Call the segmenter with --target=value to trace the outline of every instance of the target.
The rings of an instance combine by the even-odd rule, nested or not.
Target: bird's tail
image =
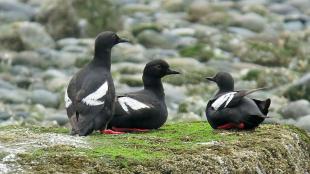
[[[258,91],[270,89],[270,87],[261,87],[263,88],[258,88],[249,90],[245,90],[244,96],[245,96]]]

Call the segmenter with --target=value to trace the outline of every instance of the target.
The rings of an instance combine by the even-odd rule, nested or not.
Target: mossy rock
[[[137,75],[122,75],[119,80],[120,83],[123,83],[128,85],[129,86],[134,87],[138,87],[143,86],[142,77],[143,76],[139,74]]]
[[[262,69],[252,69],[247,72],[242,78],[244,80],[256,81],[258,87],[277,87],[289,84],[293,82],[294,80],[298,78],[297,73],[296,73],[293,71],[283,68],[266,68]]]
[[[209,60],[214,57],[214,54],[212,49],[208,46],[201,43],[197,44],[192,46],[186,47],[180,50],[180,55],[184,56],[185,57],[192,57],[198,59],[200,61],[205,62]]]
[[[310,74],[308,73],[300,79],[294,84],[289,87],[284,93],[284,96],[292,100],[306,99],[310,101]]]
[[[163,79],[164,82],[169,83],[176,86],[187,85],[191,85],[203,83],[205,82],[205,77],[210,76],[215,74],[216,70],[210,67],[207,67],[197,61],[197,60],[189,58],[170,58],[172,59],[167,59],[167,61],[171,67],[171,68],[181,72],[181,75],[168,76]]]
[[[121,30],[122,26],[121,15],[121,10],[120,6],[115,2],[117,1],[107,0],[93,0],[89,1],[81,0],[73,0],[73,6],[78,16],[86,19],[88,24],[86,28],[85,35],[88,37],[94,37],[99,33],[106,30],[118,31]]]
[[[294,59],[298,59],[297,64],[301,67],[294,68],[303,70],[307,65],[305,64],[309,61],[307,55],[309,55],[305,52],[303,40],[306,39],[301,36],[292,34],[288,35],[284,34],[278,37],[275,41],[271,42],[270,41],[258,38],[253,38],[246,40],[246,48],[234,51],[238,57],[239,56],[242,61],[254,63],[267,66],[273,67],[277,66],[288,67]]]
[[[229,7],[227,6],[214,3],[209,3],[205,1],[194,1],[190,6],[188,10],[187,9],[188,16],[188,20],[192,22],[200,22],[207,25],[219,25],[224,27],[228,26],[231,22],[232,20],[232,16],[228,13],[227,12]]]
[[[260,171],[267,173],[306,173],[310,171],[310,137],[305,131],[292,126],[268,125],[263,125],[252,131],[228,131],[214,130],[205,122],[168,124],[159,129],[144,133],[137,133],[118,135],[104,135],[95,133],[87,137],[75,137],[67,135],[68,130],[63,128],[25,127],[18,127],[12,126],[0,127],[0,143],[8,147],[7,152],[11,156],[14,152],[16,156],[7,161],[3,161],[3,166],[10,170],[10,172],[41,173],[143,173],[206,173],[210,171],[214,173],[253,173]],[[13,150],[18,147],[19,153]]]
[[[162,28],[155,23],[142,23],[140,24],[134,25],[132,29],[131,29],[134,36],[136,36],[140,33],[145,30],[152,30],[157,32],[161,32]]]

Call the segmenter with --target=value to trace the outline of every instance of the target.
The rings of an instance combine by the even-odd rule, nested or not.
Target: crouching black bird
[[[252,129],[257,127],[261,123],[262,123],[267,116],[268,111],[271,101],[269,98],[265,101],[261,101],[256,99],[252,99],[246,96],[256,91],[264,89],[265,88],[261,88],[252,90],[246,90],[234,91],[234,81],[232,77],[229,73],[223,72],[219,72],[213,77],[208,77],[207,79],[214,82],[218,85],[219,90],[214,97],[214,98],[209,101],[206,108],[206,115],[207,119],[211,126],[215,129]]]
[[[144,70],[142,80],[143,78],[144,89],[139,91],[117,96],[114,116],[109,125],[113,130],[121,132],[138,131],[142,131],[150,129],[156,129],[162,126],[166,122],[168,114],[167,109],[165,102],[165,95],[163,86],[161,80],[161,78],[167,75],[174,74],[179,74],[179,72],[170,69],[168,64],[163,60],[154,60],[146,64]]]
[[[107,123],[112,119],[115,100],[115,91],[113,82],[110,71],[111,65],[111,50],[113,46],[119,43],[127,41],[118,37],[114,32],[107,31],[99,34],[96,39],[95,42],[94,56],[91,62],[84,67],[73,76],[65,92],[65,104],[69,120],[72,127],[71,134],[73,135],[77,134],[81,136],[85,136],[89,134],[94,130],[106,129]]]

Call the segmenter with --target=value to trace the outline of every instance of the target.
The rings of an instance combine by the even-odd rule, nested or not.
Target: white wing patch
[[[65,98],[64,96],[65,103],[65,107],[68,108],[72,103],[71,99],[69,98],[67,90],[68,90],[66,87],[65,94]]]
[[[213,109],[218,110],[225,102],[225,104],[224,108],[225,107],[230,103],[234,96],[237,92],[230,92],[228,93],[223,95],[218,98],[213,102],[211,106],[212,106]]]
[[[145,108],[150,108],[149,106],[141,102],[136,100],[129,97],[120,97],[119,99],[118,97],[118,101],[123,109],[124,110],[127,112],[129,111],[128,107],[129,107],[133,110],[137,110]]]
[[[87,105],[92,106],[96,106],[104,104],[104,101],[100,101],[99,99],[106,95],[106,94],[108,90],[108,84],[106,81],[105,83],[101,85],[98,89],[84,98],[83,97],[82,102],[86,104]]]

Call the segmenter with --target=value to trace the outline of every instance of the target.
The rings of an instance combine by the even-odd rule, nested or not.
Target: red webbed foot
[[[107,130],[101,130],[99,131],[103,134],[112,134],[114,135],[123,134],[127,132],[116,131],[109,129],[105,129]]]
[[[112,130],[119,132],[146,132],[150,131],[150,129],[136,128],[124,128],[112,127]]]
[[[237,124],[233,123],[229,123],[216,127],[219,129],[234,129],[232,128],[240,129],[244,129],[245,126],[244,123],[240,122],[242,123]]]

